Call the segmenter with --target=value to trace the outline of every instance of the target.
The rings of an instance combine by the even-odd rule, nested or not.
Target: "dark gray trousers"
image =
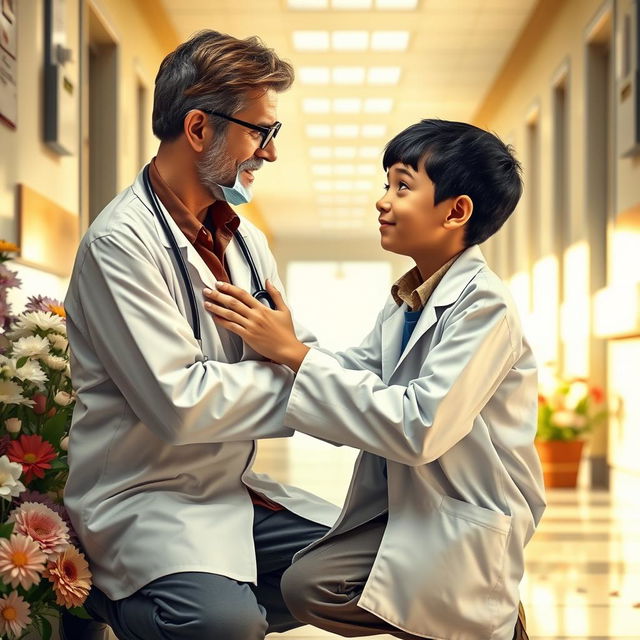
[[[192,572],[175,573],[155,580],[127,598],[113,601],[94,586],[86,603],[87,610],[97,619],[108,623],[120,640],[263,640],[267,632],[282,632],[302,625],[290,613],[280,591],[280,583],[283,572],[290,566],[293,555],[326,533],[327,527],[309,521],[286,510],[272,511],[260,506],[255,506],[253,531],[256,551],[258,584],[241,583],[221,575]]]

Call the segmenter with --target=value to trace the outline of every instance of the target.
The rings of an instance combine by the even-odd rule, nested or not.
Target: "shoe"
[[[514,632],[513,640],[529,640],[529,637],[526,631],[526,617],[523,605],[519,601],[518,610],[518,615],[515,627]]]
[[[94,620],[82,619],[75,616],[65,610],[61,613],[59,628],[60,640],[109,640],[109,630],[108,625]]]

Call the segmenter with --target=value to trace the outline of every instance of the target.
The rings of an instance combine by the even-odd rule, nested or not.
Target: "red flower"
[[[604,402],[605,398],[603,390],[599,387],[594,386],[589,389],[589,392],[593,400],[596,404],[600,404]]]
[[[51,444],[43,440],[40,435],[21,435],[19,439],[12,441],[7,450],[7,456],[10,461],[22,463],[23,470],[23,481],[28,484],[34,477],[43,478],[45,470],[51,468],[49,462],[57,456]]]
[[[543,394],[539,393],[538,394],[538,404],[541,405],[545,404],[547,401],[546,397]]]

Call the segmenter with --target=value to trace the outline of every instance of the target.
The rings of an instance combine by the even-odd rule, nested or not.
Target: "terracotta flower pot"
[[[583,440],[565,441],[542,441],[536,440],[535,443],[542,465],[545,487],[550,488],[576,488],[577,478],[584,442]]]

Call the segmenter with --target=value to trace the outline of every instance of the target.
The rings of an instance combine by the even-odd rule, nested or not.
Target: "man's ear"
[[[451,203],[444,225],[447,228],[459,228],[463,226],[467,223],[473,212],[473,202],[469,196],[465,195],[461,195],[454,198]]]
[[[195,109],[188,112],[183,121],[183,132],[188,143],[195,152],[202,152],[206,147],[207,137],[211,135],[211,131],[209,126],[209,118],[200,110]]]

